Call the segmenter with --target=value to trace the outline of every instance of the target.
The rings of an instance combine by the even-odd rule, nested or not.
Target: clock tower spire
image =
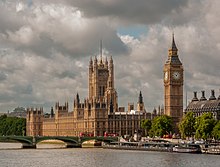
[[[180,60],[178,55],[178,51],[173,34],[172,39],[172,43],[170,48],[168,51],[168,58],[164,66],[163,73],[164,71],[164,113],[167,115],[172,117],[174,122],[175,123],[179,122],[183,115],[183,85],[184,81],[183,66]]]

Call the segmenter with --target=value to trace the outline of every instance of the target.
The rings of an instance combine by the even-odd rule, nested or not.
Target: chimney
[[[213,90],[211,90],[211,95],[209,99],[210,100],[216,100],[215,93],[215,91]]]
[[[200,101],[204,101],[207,100],[205,96],[205,91],[201,91],[202,93],[202,98],[201,96]]]
[[[192,101],[198,101],[197,94],[196,90],[194,93],[194,97],[193,97]]]

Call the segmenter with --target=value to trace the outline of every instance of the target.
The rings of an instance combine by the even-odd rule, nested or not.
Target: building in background
[[[17,107],[11,112],[8,111],[7,116],[12,117],[26,118],[26,113],[27,115],[26,110],[24,107]]]
[[[188,105],[185,110],[185,113],[189,112],[193,112],[194,113],[196,117],[200,116],[205,113],[210,112],[214,115],[213,116],[216,120],[220,120],[220,94],[217,99],[215,96],[215,91],[213,90],[211,90],[211,94],[209,98],[207,99],[205,96],[205,91],[201,91],[202,93],[202,95],[199,100],[197,97],[197,92],[194,92],[194,96],[190,103]]]

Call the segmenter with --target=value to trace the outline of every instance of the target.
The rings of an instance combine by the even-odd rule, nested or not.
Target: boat
[[[173,152],[182,153],[201,153],[201,149],[200,145],[196,144],[179,144],[181,145],[177,145],[173,147]]]
[[[208,147],[208,146],[202,149],[202,153],[209,154],[211,154],[220,155],[220,146],[210,146]]]
[[[111,142],[113,143],[105,144],[102,147],[105,149],[111,149],[128,150],[132,150],[147,151],[151,151],[168,152],[172,152],[172,150],[173,144],[169,143],[163,143],[147,142]]]

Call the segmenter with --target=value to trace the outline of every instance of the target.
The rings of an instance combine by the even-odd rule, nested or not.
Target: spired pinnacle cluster
[[[88,97],[81,101],[78,92],[74,98],[73,111],[69,112],[69,106],[67,101],[64,106],[60,105],[57,101],[55,108],[55,112],[52,107],[50,116],[45,117],[42,109],[32,108],[27,108],[27,135],[32,136],[79,136],[82,134],[92,136],[102,136],[107,133],[113,135],[128,135],[126,134],[134,135],[135,132],[140,129],[141,120],[154,118],[156,115],[156,113],[150,113],[146,112],[144,105],[142,93],[140,92],[136,111],[133,103],[128,103],[128,111],[125,111],[125,107],[118,107],[118,98],[117,93],[114,86],[114,65],[112,56],[108,61],[107,57],[103,62],[102,53],[98,61],[97,57],[93,58],[95,59],[90,58],[89,65],[89,81],[88,85],[89,85]]]

